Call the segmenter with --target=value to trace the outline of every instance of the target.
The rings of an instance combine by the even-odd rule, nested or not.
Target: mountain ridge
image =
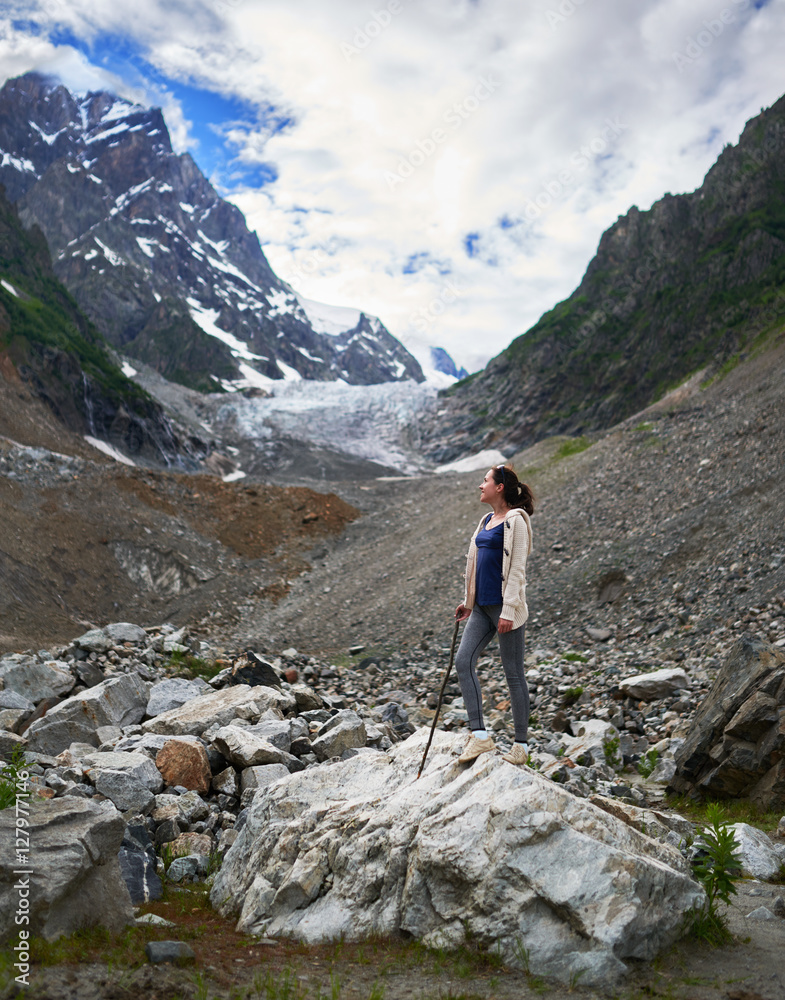
[[[667,194],[644,212],[634,206],[602,235],[596,252],[576,290],[488,363],[484,370],[443,391],[438,421],[427,422],[422,434],[427,455],[436,462],[448,462],[464,454],[493,447],[509,453],[552,434],[578,435],[606,428],[639,411],[704,366],[716,372],[746,350],[762,348],[785,315],[785,296],[778,291],[785,279],[785,97],[747,123],[737,145],[727,145],[696,191],[678,195]]]
[[[156,366],[161,373],[200,390],[234,389],[294,377],[322,380],[342,379],[355,384],[425,378],[418,363],[378,320],[358,310],[356,323],[331,335],[316,331],[292,288],[274,274],[255,234],[249,230],[240,209],[219,197],[188,153],[175,155],[160,108],[146,109],[104,92],[92,92],[78,100],[56,80],[32,73],[7,81],[0,91],[0,177],[26,226],[37,224],[47,237],[57,274],[108,341],[128,355]]]

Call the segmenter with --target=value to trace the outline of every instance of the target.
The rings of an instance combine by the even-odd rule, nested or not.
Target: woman
[[[528,611],[525,594],[526,580],[526,560],[532,548],[531,515],[534,510],[534,498],[528,486],[520,481],[510,466],[501,465],[489,470],[480,486],[480,501],[492,507],[492,513],[483,516],[472,538],[467,558],[465,598],[455,611],[457,621],[468,619],[456,658],[456,668],[472,735],[459,760],[465,763],[496,748],[483,723],[481,693],[475,667],[479,656],[497,632],[501,657],[509,690],[515,733],[515,743],[503,759],[514,764],[526,764],[528,757],[528,740],[529,695],[524,673],[524,632]]]

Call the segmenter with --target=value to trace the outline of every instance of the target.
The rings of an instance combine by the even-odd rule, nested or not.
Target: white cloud
[[[604,229],[633,204],[645,209],[664,193],[696,188],[726,142],[736,140],[745,120],[780,96],[785,4],[776,0],[758,10],[747,0],[651,0],[623,6],[611,0],[538,0],[525,6],[516,0],[382,0],[370,6],[363,0],[298,0],[296,7],[281,0],[220,0],[198,2],[46,0],[59,5],[57,19],[85,39],[101,32],[131,33],[160,78],[129,81],[164,109],[180,150],[189,144],[189,125],[166,87],[167,77],[244,99],[261,110],[258,127],[235,127],[227,133],[243,163],[273,162],[280,177],[265,189],[237,191],[232,198],[256,228],[273,267],[305,296],[377,313],[395,334],[424,357],[424,345],[441,344],[470,369],[483,363],[577,285]],[[291,127],[272,136],[262,112],[268,101],[293,118]],[[14,71],[23,72],[24,47],[17,34]],[[477,256],[468,257],[462,241],[475,232]],[[31,54],[50,44],[30,36],[26,41]],[[407,262],[419,253],[421,265],[404,274]],[[498,228],[502,216],[515,221],[511,228]]]

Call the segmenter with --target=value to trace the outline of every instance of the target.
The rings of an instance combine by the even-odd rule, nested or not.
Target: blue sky
[[[57,74],[75,91],[103,88],[163,109],[177,151],[189,151],[220,192],[242,208],[278,274],[309,298],[373,312],[424,361],[433,343],[474,371],[576,287],[603,231],[634,204],[645,210],[661,195],[695,189],[725,144],[736,141],[745,121],[785,92],[781,53],[785,47],[785,0],[645,0],[623,5],[614,0],[481,0],[388,0],[370,5],[360,0],[182,0],[8,0],[0,17],[0,69],[6,78],[33,68]]]

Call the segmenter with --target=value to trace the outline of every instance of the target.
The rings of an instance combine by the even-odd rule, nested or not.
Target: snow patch
[[[285,381],[297,381],[302,380],[302,376],[297,370],[283,362],[282,360],[276,359],[275,363],[283,375]]]
[[[10,165],[16,169],[35,173],[34,164],[29,159],[16,157],[7,152],[3,152],[3,158],[0,166],[4,167]]]
[[[229,346],[234,354],[247,360],[261,360],[261,356],[252,353],[248,348],[247,344],[241,341],[233,335],[217,326],[216,321],[220,312],[216,310],[205,309],[197,300],[188,297],[187,301],[192,318],[205,333],[222,341]]]
[[[195,210],[194,206],[184,202],[180,202],[179,205],[180,209],[188,214],[192,214]]]
[[[142,113],[146,110],[141,106],[122,99],[117,99],[104,113],[101,118],[101,122],[104,123],[121,118],[124,118],[131,114]]]
[[[246,477],[246,473],[239,469],[231,473],[222,477],[222,481],[226,483],[236,481]]]
[[[507,460],[501,452],[495,449],[488,449],[456,461],[439,466],[434,470],[438,473],[460,472],[469,472],[488,469],[495,466],[505,464]]]
[[[88,443],[110,457],[123,464],[131,466],[136,466],[133,461],[107,442],[101,440],[85,434],[84,438]]]
[[[126,377],[131,378],[138,374],[137,370],[132,367],[127,361],[123,361],[121,368],[121,370]]]
[[[272,317],[279,315],[289,315],[294,314],[297,309],[297,302],[296,297],[281,290],[273,290],[265,295],[265,297],[271,308],[268,315]]]
[[[109,248],[98,239],[95,235],[93,238],[95,242],[99,247],[103,253],[107,261],[114,266],[117,266],[125,264],[125,260],[118,254]]]
[[[20,296],[18,291],[10,283],[3,279],[0,279],[0,284],[8,292],[14,296],[19,298]]]
[[[355,328],[360,321],[362,313],[358,310],[352,308],[328,305],[310,300],[298,294],[294,295],[315,332],[335,336]]]
[[[160,249],[160,244],[156,240],[140,237],[136,237],[136,240],[142,251],[150,258],[155,258],[155,250],[152,248]]]
[[[85,137],[84,141],[89,144],[105,139],[113,135],[119,134],[128,130],[130,126],[127,122],[122,122],[97,134]]]
[[[45,133],[35,122],[29,120],[28,124],[39,133],[39,135],[43,141],[49,145],[52,145],[60,134],[66,130],[66,127],[63,128],[52,134]]]

